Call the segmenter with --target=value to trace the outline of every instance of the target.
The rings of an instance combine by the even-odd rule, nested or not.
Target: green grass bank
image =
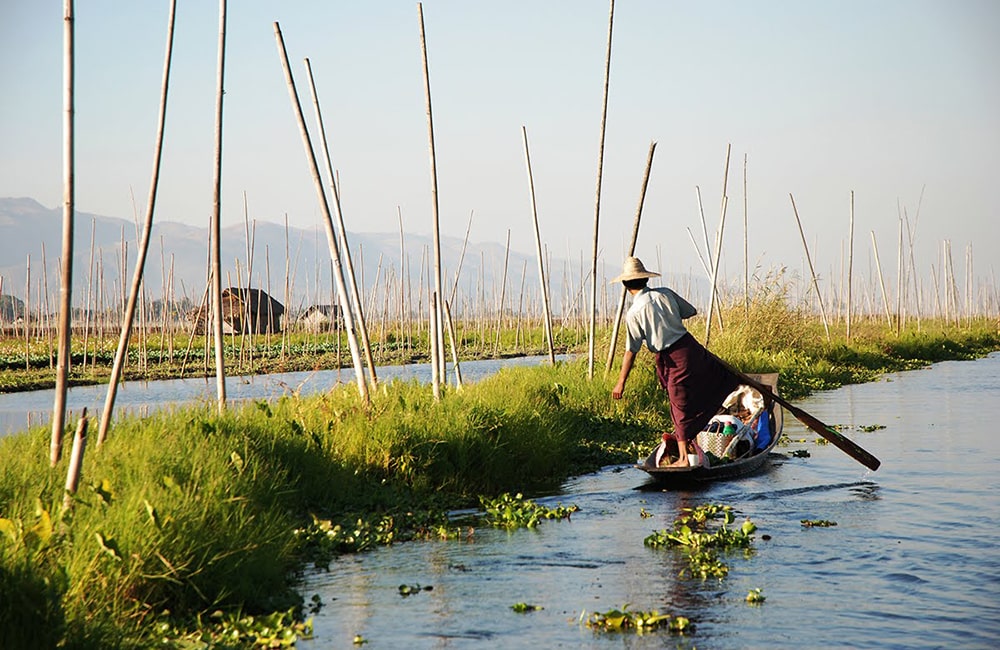
[[[67,459],[51,470],[48,461],[48,431],[42,428],[0,439],[0,647],[130,648],[163,647],[210,647],[206,640],[225,617],[302,611],[295,580],[313,556],[308,535],[294,533],[322,519],[340,527],[334,550],[357,550],[414,536],[447,534],[445,511],[505,492],[543,493],[555,490],[565,478],[609,464],[631,462],[649,451],[659,432],[670,428],[667,404],[653,374],[650,354],[641,354],[623,401],[609,399],[615,373],[586,379],[586,361],[505,370],[460,391],[450,387],[436,403],[429,387],[412,382],[382,382],[365,406],[352,385],[324,394],[233,406],[221,417],[208,403],[120,420],[102,447],[87,449],[80,488],[69,511],[62,508]],[[724,333],[712,336],[712,349],[744,371],[779,371],[783,393],[793,398],[846,383],[871,381],[884,372],[919,367],[939,360],[976,358],[1000,348],[996,324],[984,321],[957,328],[933,322],[897,335],[874,323],[856,328],[850,346],[835,327],[830,344],[820,323],[789,311],[771,311],[768,329],[732,315]],[[214,647],[246,647],[220,641]]]

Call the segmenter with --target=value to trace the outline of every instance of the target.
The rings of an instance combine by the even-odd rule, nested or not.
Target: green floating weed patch
[[[480,502],[485,511],[484,521],[494,527],[510,529],[523,528],[534,528],[544,519],[568,520],[572,514],[580,509],[575,505],[565,507],[561,505],[555,508],[549,508],[526,499],[519,493],[513,496],[505,493],[494,499],[480,497]]]
[[[657,611],[629,611],[627,603],[619,609],[615,609],[604,612],[595,612],[586,617],[586,612],[581,614],[581,619],[587,627],[599,632],[632,632],[639,635],[659,629],[665,628],[674,633],[684,633],[693,631],[694,627],[686,617],[661,614]]]
[[[714,504],[707,504],[694,508],[685,508],[683,515],[676,520],[672,529],[655,532],[644,539],[644,544],[651,548],[679,548],[687,555],[688,565],[681,572],[681,577],[698,577],[705,579],[712,577],[721,579],[728,575],[729,567],[721,558],[721,553],[741,549],[748,555],[752,553],[753,536],[757,526],[748,519],[737,528],[729,528],[735,521],[735,515],[731,507]],[[718,522],[713,530],[708,524]]]

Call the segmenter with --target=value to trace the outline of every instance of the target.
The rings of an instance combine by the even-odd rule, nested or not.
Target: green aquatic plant
[[[749,591],[745,599],[747,603],[757,605],[762,603],[766,600],[766,596],[763,595],[761,588],[754,588]]]
[[[401,596],[406,597],[419,593],[422,591],[432,591],[434,587],[429,585],[423,586],[416,584],[411,585],[401,584],[398,588],[398,592]]]
[[[480,503],[485,511],[484,519],[487,524],[494,527],[511,529],[520,528],[534,528],[544,519],[569,519],[572,513],[576,512],[580,509],[574,505],[566,507],[560,505],[555,508],[545,507],[523,497],[521,493],[511,496],[507,492],[495,498],[480,497]]]
[[[697,577],[704,579],[711,577],[720,579],[728,575],[729,567],[722,559],[720,553],[741,549],[746,553],[752,553],[753,536],[757,529],[756,525],[747,518],[738,528],[730,528],[736,522],[732,507],[715,504],[707,504],[693,508],[685,508],[682,515],[675,521],[672,529],[656,531],[644,539],[644,544],[651,548],[677,547],[684,551],[688,560],[687,565],[682,571],[682,576]],[[717,523],[713,528],[709,523]]]
[[[543,609],[542,606],[519,602],[511,606],[512,610],[517,613],[525,613],[535,611],[539,611]]]
[[[813,520],[804,519],[800,522],[803,527],[830,527],[837,526],[837,522],[826,520],[819,519]]]
[[[633,632],[639,635],[665,627],[673,633],[683,633],[693,631],[693,626],[687,617],[662,614],[655,610],[649,611],[629,611],[629,605],[625,604],[619,609],[615,609],[604,612],[595,612],[586,617],[586,612],[581,613],[581,619],[587,627],[600,632]]]
[[[226,613],[218,610],[203,618],[199,617],[196,631],[186,631],[176,627],[167,621],[161,621],[155,625],[159,639],[158,648],[286,648],[295,647],[297,641],[313,639],[312,620],[299,621],[294,609],[260,616],[237,613]]]

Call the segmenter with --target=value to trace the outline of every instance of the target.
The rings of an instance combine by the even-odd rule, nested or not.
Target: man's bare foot
[[[679,459],[666,466],[668,467],[689,467],[689,462],[687,458]]]

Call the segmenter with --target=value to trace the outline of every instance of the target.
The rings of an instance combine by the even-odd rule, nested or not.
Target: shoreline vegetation
[[[669,410],[646,351],[639,356],[625,400],[610,400],[616,370],[587,379],[586,359],[507,369],[460,389],[451,383],[435,401],[430,386],[413,381],[380,381],[366,405],[352,384],[325,393],[232,405],[220,416],[212,404],[199,404],[118,418],[103,445],[86,451],[79,491],[63,509],[68,458],[49,469],[49,430],[42,426],[0,439],[0,643],[1,647],[127,648],[260,647],[261,639],[291,645],[297,635],[307,635],[308,604],[295,589],[302,572],[326,564],[338,554],[415,538],[459,538],[475,533],[447,518],[455,508],[490,509],[488,500],[513,494],[552,494],[569,477],[643,457],[670,425]],[[883,373],[920,368],[936,361],[977,358],[1000,349],[1000,333],[993,319],[913,321],[899,333],[872,319],[856,324],[849,345],[842,327],[833,325],[829,341],[819,319],[776,300],[726,310],[726,329],[712,337],[712,351],[745,372],[778,371],[782,394],[791,399],[843,385],[877,380]],[[282,346],[279,353],[231,338],[227,362],[260,372],[336,367],[338,346],[315,339]],[[466,326],[461,338],[462,358],[529,354],[542,350],[540,329],[520,335]],[[418,341],[393,353],[390,337],[381,337],[376,360],[383,364],[420,361]],[[24,375],[5,367],[3,391],[38,386],[47,368],[24,370]],[[572,353],[586,347],[586,334],[568,326],[557,329],[557,348]],[[101,381],[100,366],[92,366],[73,381]],[[160,377],[151,365],[143,369],[137,353],[130,372]],[[699,339],[705,323],[698,317],[688,324]],[[598,338],[606,353],[611,333],[606,330]],[[148,338],[147,360],[159,352]]]

